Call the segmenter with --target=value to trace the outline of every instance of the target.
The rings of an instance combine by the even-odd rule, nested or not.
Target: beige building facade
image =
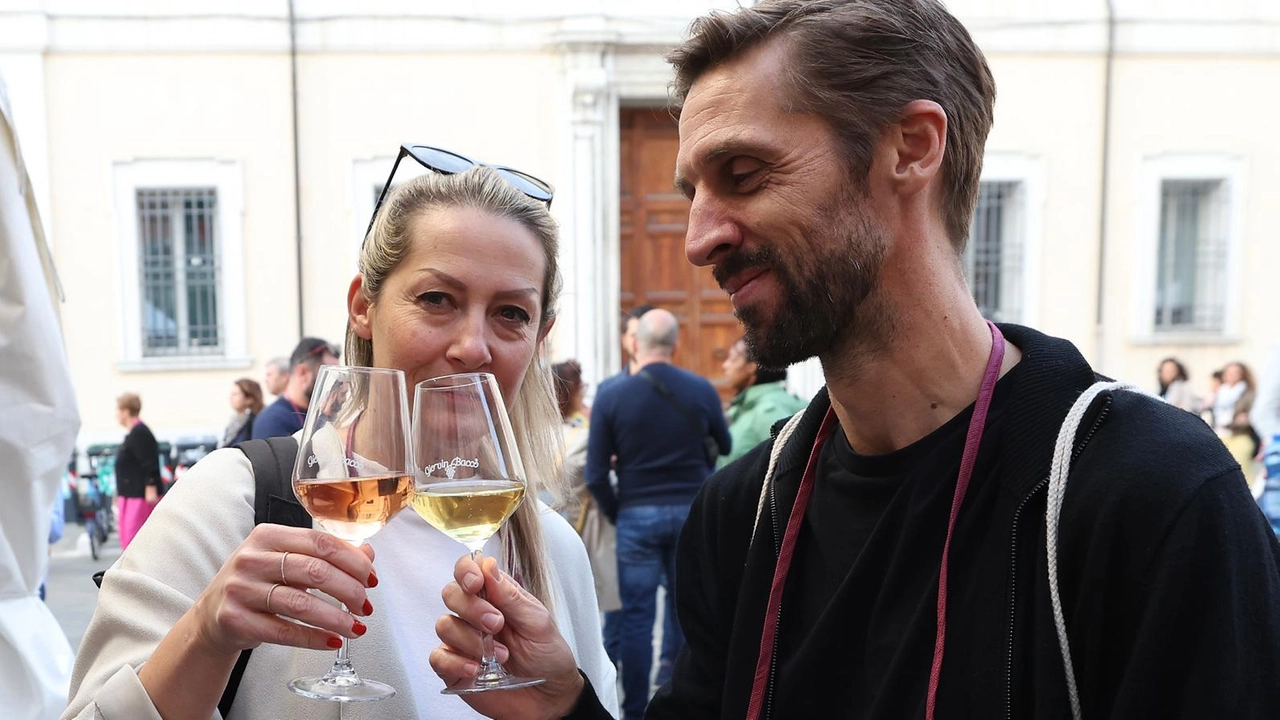
[[[356,253],[378,190],[402,140],[432,144],[525,170],[555,184],[565,290],[553,339],[556,358],[576,357],[594,382],[620,366],[617,317],[620,305],[620,112],[664,104],[669,74],[661,52],[679,40],[693,15],[734,2],[558,0],[543,4],[309,0],[286,2],[8,0],[0,4],[0,67],[65,294],[62,322],[83,420],[82,443],[119,439],[112,401],[125,390],[143,396],[143,416],[162,438],[219,433],[228,418],[227,393],[237,377],[261,379],[265,361],[288,352],[302,333],[340,342]],[[1259,0],[1226,0],[1212,4],[1150,0],[1068,3],[1039,0],[957,0],[949,4],[985,50],[997,80],[996,122],[988,145],[982,198],[965,262],[975,294],[987,314],[1072,339],[1102,372],[1152,387],[1157,361],[1170,354],[1185,360],[1199,389],[1210,371],[1235,358],[1256,364],[1280,337],[1279,309],[1280,135],[1267,130],[1280,110],[1280,5]],[[791,383],[803,394],[821,385],[820,373],[810,365],[794,370]]]

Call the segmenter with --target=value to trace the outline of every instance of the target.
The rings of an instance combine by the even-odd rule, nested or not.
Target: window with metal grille
[[[1018,322],[1022,321],[1023,249],[1023,196],[1022,183],[1017,181],[982,182],[963,258],[964,272],[976,302],[985,318],[998,322]]]
[[[1224,180],[1162,180],[1155,306],[1155,331],[1220,333],[1224,331],[1226,291],[1227,219],[1226,215],[1227,193]]]
[[[139,255],[142,304],[142,350],[145,357],[200,355],[217,355],[223,352],[223,334],[220,322],[219,295],[221,283],[220,260],[216,228],[217,192],[212,188],[191,189],[140,189],[136,191],[140,250]]]

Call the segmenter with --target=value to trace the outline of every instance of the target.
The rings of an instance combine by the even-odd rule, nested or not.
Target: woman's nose
[[[459,326],[459,332],[450,345],[447,354],[448,359],[453,363],[468,371],[473,371],[486,367],[492,358],[488,343],[488,334],[486,325],[483,317],[469,317]]]

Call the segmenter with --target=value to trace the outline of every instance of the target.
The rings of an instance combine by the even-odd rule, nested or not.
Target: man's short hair
[[[784,66],[792,97],[779,99],[798,112],[810,113],[825,119],[839,139],[854,187],[865,190],[875,144],[886,127],[899,120],[902,108],[914,100],[931,100],[941,105],[947,116],[946,149],[942,163],[941,209],[948,234],[957,253],[964,248],[978,194],[985,142],[992,123],[995,86],[985,58],[961,23],[936,0],[769,0],[731,12],[717,11],[693,21],[688,39],[667,55],[676,72],[672,102],[680,107],[699,76],[774,38],[784,39],[790,57]]]
[[[281,357],[272,358],[265,364],[269,367],[275,367],[278,371],[287,373],[291,368],[290,358],[281,356]]]
[[[325,355],[330,354],[340,358],[340,349],[333,345],[321,339],[312,337],[304,337],[298,344],[293,351],[290,358],[290,370],[305,361],[313,370],[321,364]]]
[[[117,407],[128,412],[130,416],[136,417],[140,414],[141,408],[141,403],[140,396],[135,393],[128,392],[120,395],[117,399]]]

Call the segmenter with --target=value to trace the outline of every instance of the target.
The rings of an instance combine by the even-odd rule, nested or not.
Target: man
[[[280,396],[284,391],[288,383],[290,366],[288,358],[278,357],[268,361],[265,370],[265,388],[268,393],[275,396]]]
[[[620,650],[624,696],[623,709],[625,718],[641,718],[649,696],[656,592],[663,576],[675,578],[676,542],[693,498],[712,469],[703,438],[713,436],[721,454],[730,450],[730,440],[716,391],[707,380],[671,364],[678,335],[678,321],[669,311],[654,308],[637,320],[635,373],[602,386],[597,393],[589,433],[585,483],[603,513],[616,524],[618,575],[621,609]],[[670,645],[678,650],[682,640],[677,622],[666,624]],[[616,468],[617,492],[610,482],[610,468]]]
[[[637,331],[640,318],[655,308],[651,304],[641,304],[624,313],[622,317],[620,340],[623,352],[623,368],[617,373],[604,379],[597,389],[597,393],[609,384],[617,380],[631,376],[637,370]]]
[[[736,394],[725,412],[732,440],[732,451],[718,460],[717,469],[724,467],[771,437],[771,429],[778,420],[789,418],[806,407],[806,403],[788,392],[784,385],[788,371],[763,368],[749,358],[745,338],[740,338],[731,347],[722,366],[726,380]]]
[[[274,437],[290,436],[301,430],[320,366],[338,363],[338,349],[321,339],[308,337],[302,339],[293,351],[289,361],[290,369],[285,387],[275,402],[263,409],[253,423],[252,439],[263,439]]]
[[[1203,422],[1136,392],[1104,391],[1080,415],[1067,413],[1098,377],[1071,344],[1018,326],[987,326],[965,286],[959,261],[974,206],[994,98],[992,74],[965,29],[934,0],[766,0],[758,5],[703,18],[672,56],[681,111],[677,184],[692,201],[686,252],[693,263],[710,266],[744,324],[752,357],[766,368],[818,356],[828,383],[782,442],[764,444],[709,480],[693,505],[679,548],[677,597],[686,644],[673,675],[650,705],[649,718],[805,717],[838,711],[841,718],[1265,718],[1280,708],[1280,547],[1246,490],[1238,467]],[[520,698],[524,707],[600,718],[599,706],[549,631],[544,612],[491,569],[463,559],[445,596],[456,616],[438,626],[446,645],[497,608],[510,671],[540,668],[548,687]],[[445,681],[465,676],[468,659],[441,648],[431,661]],[[1065,424],[1062,457],[1071,461],[1066,491],[1050,493],[1055,444]],[[487,715],[510,718],[509,706],[486,700]]]
[[[677,654],[683,641],[677,625],[674,594],[671,590],[671,583],[664,573],[659,584],[664,590],[663,630],[658,669],[655,678],[656,685],[662,685],[668,680]],[[624,365],[621,371],[602,381],[597,392],[614,382],[631,376],[638,370],[637,349],[637,333],[640,319],[655,307],[650,304],[640,304],[623,314],[620,338],[624,356]],[[607,655],[616,666],[620,662],[622,614],[621,609],[603,612],[602,632]]]

